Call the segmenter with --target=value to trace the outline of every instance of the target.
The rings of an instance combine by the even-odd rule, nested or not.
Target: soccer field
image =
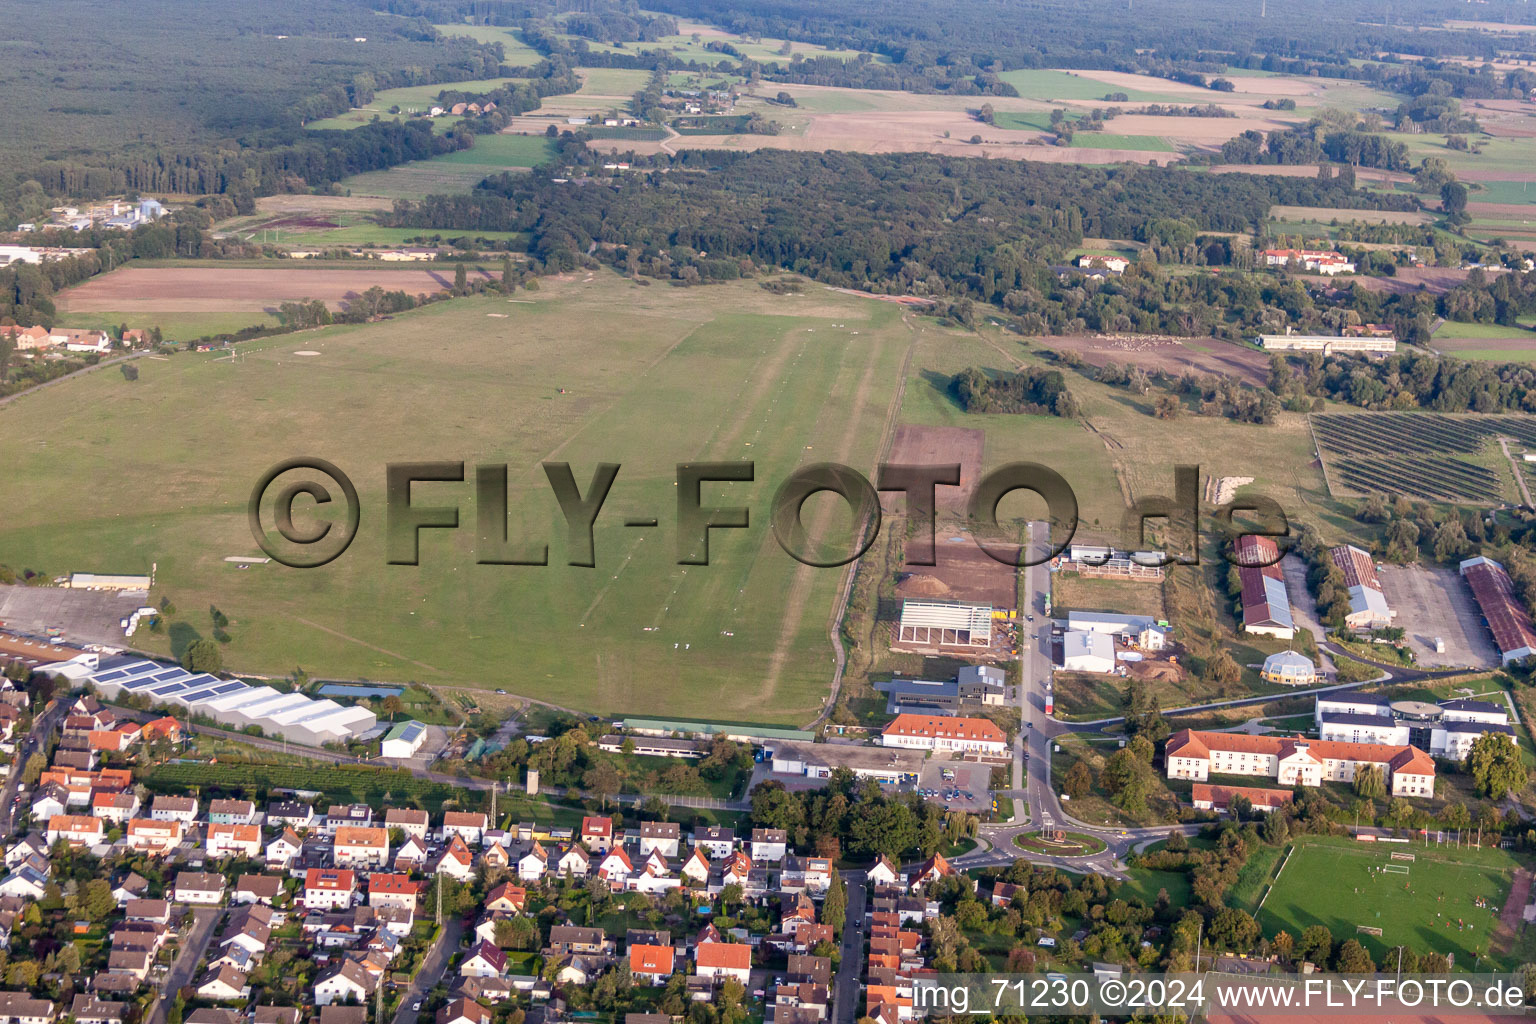
[[[1455,954],[1457,966],[1468,970],[1477,954],[1487,955],[1512,878],[1514,859],[1497,850],[1463,850],[1407,844],[1382,844],[1308,839],[1296,844],[1257,915],[1267,937],[1284,928],[1295,938],[1309,926],[1325,924],[1339,942],[1356,937],[1379,963],[1388,950],[1403,943],[1421,952],[1431,950]],[[1391,853],[1413,854],[1413,862],[1393,861]],[[1357,927],[1381,928],[1380,936],[1357,931]]]
[[[643,287],[604,272],[589,282],[546,280],[538,292],[454,300],[365,326],[342,326],[243,344],[239,361],[209,353],[139,360],[139,380],[97,372],[0,407],[0,464],[9,468],[0,524],[0,563],[56,574],[100,569],[157,573],[154,601],[169,595],[177,610],[169,636],[138,632],[133,641],[170,654],[210,628],[210,604],[231,619],[224,663],[233,671],[283,674],[300,664],[314,676],[499,687],[581,710],[799,724],[814,717],[828,691],[834,662],[828,625],[843,573],[800,566],[778,547],[767,516],[774,491],[799,465],[833,460],[872,474],[912,337],[899,307],[826,291],[778,297],[749,282],[703,288]],[[246,518],[247,498],[261,474],[278,461],[303,454],[329,460],[355,480],[363,511],[356,541],[336,562],[308,571],[267,564],[240,570],[223,559],[257,551]],[[420,566],[386,565],[384,483],[387,463],[464,460],[466,482],[416,484],[412,503],[458,506],[460,529],[422,531]],[[708,566],[677,565],[677,463],[754,460],[754,482],[704,485],[703,506],[748,506],[751,528],[711,530]],[[548,567],[479,564],[475,474],[478,463],[508,464],[512,539],[550,545]],[[569,566],[565,527],[541,462],[568,462],[583,495],[599,462],[622,465],[596,525],[595,569]],[[843,524],[845,505],[808,503],[806,523]],[[626,528],[626,518],[658,519],[655,529]]]

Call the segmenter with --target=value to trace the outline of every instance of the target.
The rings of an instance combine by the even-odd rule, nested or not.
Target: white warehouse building
[[[316,747],[329,742],[342,742],[376,727],[377,715],[365,708],[341,705],[331,700],[316,700],[301,693],[285,693],[267,686],[251,686],[238,680],[222,680],[207,674],[192,674],[181,668],[141,659],[117,659],[87,678],[87,682],[109,700],[123,694],[148,696],[153,705],[168,705],[185,710],[189,716],[202,716],[236,731],[256,725],[267,736]]]

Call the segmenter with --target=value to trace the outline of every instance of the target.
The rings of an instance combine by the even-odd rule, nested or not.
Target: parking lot
[[[1411,566],[1378,565],[1378,574],[1387,603],[1397,612],[1396,623],[1401,626],[1419,664],[1427,668],[1448,667],[1486,667],[1499,665],[1500,660],[1492,636],[1472,596],[1470,588],[1454,569]],[[1435,637],[1444,639],[1445,653],[1435,653],[1434,642]]]
[[[947,808],[981,814],[990,810],[992,802],[990,785],[991,765],[942,759],[942,755],[936,755],[924,762],[919,784],[921,790],[938,794],[927,798]],[[954,779],[946,781],[942,776],[945,769],[953,770]]]
[[[72,589],[42,586],[0,586],[0,621],[13,629],[40,634],[51,628],[61,629],[65,640],[75,643],[91,643],[121,647],[132,641],[125,640],[119,621],[147,602],[147,592]]]

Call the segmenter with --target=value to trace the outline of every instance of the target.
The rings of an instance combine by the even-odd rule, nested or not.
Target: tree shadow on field
[[[168,633],[173,657],[179,662],[183,660],[187,648],[194,642],[203,638],[198,630],[190,624],[185,622],[174,622],[169,626]]]
[[[952,386],[952,376],[930,369],[924,369],[919,372],[920,377],[942,400],[945,405],[959,412],[966,411],[957,399]]]

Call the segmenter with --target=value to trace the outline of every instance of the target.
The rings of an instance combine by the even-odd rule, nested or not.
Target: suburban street
[[[445,923],[438,941],[426,954],[408,989],[402,995],[393,1024],[413,1024],[419,1014],[412,1007],[419,1000],[424,999],[427,993],[443,976],[450,958],[457,952],[462,941],[464,927],[462,919],[457,915],[452,915]]]
[[[864,950],[867,885],[864,870],[842,872],[848,895],[845,922],[841,942],[841,961],[833,982],[833,997],[836,1015],[836,1024],[852,1024],[863,1014],[859,996],[864,970]]]
[[[169,1005],[174,1002],[177,991],[194,980],[195,972],[213,935],[216,926],[223,915],[223,907],[198,907],[193,910],[193,923],[182,940],[177,955],[168,972],[154,1004],[146,1018],[147,1024],[164,1024]]]
[[[21,743],[10,774],[0,792],[0,821],[3,825],[3,833],[7,838],[14,833],[17,816],[15,802],[21,775],[30,756],[42,749],[45,740],[59,724],[67,709],[67,701],[56,698],[35,721],[32,728]]]

